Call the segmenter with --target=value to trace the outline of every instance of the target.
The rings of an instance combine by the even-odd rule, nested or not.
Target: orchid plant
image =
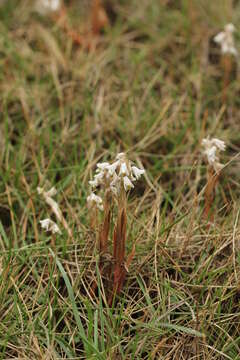
[[[221,171],[224,166],[219,160],[219,153],[225,150],[226,146],[224,141],[214,138],[211,139],[208,137],[202,140],[202,145],[204,148],[203,154],[207,157],[208,164],[207,177],[207,184],[205,190],[205,204],[203,213],[206,218],[208,218],[209,214],[214,198],[215,190]]]
[[[37,187],[37,191],[39,195],[41,195],[46,203],[47,204],[48,204],[55,215],[57,219],[63,226],[67,232],[70,238],[71,236],[72,238],[72,232],[66,220],[63,215],[61,210],[58,204],[53,198],[57,193],[57,190],[53,186],[50,190],[46,191],[43,189],[45,188]],[[54,233],[57,232],[59,233],[60,229],[59,231],[52,231],[58,229],[53,224],[57,225],[50,219],[45,219],[40,222],[42,227]]]
[[[104,262],[104,257],[109,251],[109,239],[113,210],[115,206],[117,209],[117,217],[113,232],[113,290],[110,294],[109,303],[111,303],[114,295],[120,293],[123,285],[128,266],[133,256],[134,248],[126,261],[125,256],[126,229],[127,225],[127,195],[130,190],[134,188],[134,183],[144,174],[145,170],[137,167],[128,159],[125,153],[119,153],[113,163],[106,162],[98,163],[96,171],[93,180],[89,181],[91,188],[91,194],[86,198],[90,208],[95,211],[103,211],[103,221],[100,227],[98,237],[98,244],[100,255],[100,270],[103,276]],[[97,191],[99,194],[95,195]]]
[[[218,44],[221,46],[222,59],[223,77],[223,89],[222,98],[224,103],[226,102],[227,98],[227,88],[229,84],[230,79],[230,75],[232,71],[234,60],[237,57],[238,53],[234,43],[234,39],[233,34],[236,30],[234,25],[232,23],[228,23],[230,24],[225,25],[224,30],[216,35],[213,40]]]
[[[221,50],[222,54],[230,54],[236,56],[237,56],[237,51],[235,47],[234,42],[233,34],[235,31],[236,30],[234,25],[232,23],[228,23],[230,24],[225,25],[224,29],[225,30],[219,33],[214,37],[214,41],[221,46]]]

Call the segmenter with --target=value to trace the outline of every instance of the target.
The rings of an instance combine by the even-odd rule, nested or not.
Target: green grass
[[[239,324],[240,320],[239,297],[240,258],[239,253],[239,200],[240,196],[239,171],[240,132],[239,111],[239,74],[233,71],[226,104],[222,102],[222,72],[218,49],[212,47],[210,40],[229,21],[237,26],[236,45],[239,49],[240,3],[228,0],[206,1],[123,0],[118,2],[110,0],[106,4],[113,24],[101,36],[101,41],[97,48],[89,52],[71,43],[70,39],[53,19],[40,17],[30,11],[31,2],[10,1],[0,9],[0,86],[1,90],[0,135],[0,307],[0,359],[177,359],[239,359],[240,347]],[[113,159],[118,151],[124,151],[137,163],[141,162],[146,170],[146,177],[140,181],[129,197],[127,251],[136,243],[136,253],[128,274],[122,294],[110,308],[107,304],[105,289],[98,269],[98,254],[90,228],[86,198],[89,193],[89,181],[99,160]],[[201,216],[203,205],[203,189],[206,183],[206,163],[201,151],[201,140],[208,135],[225,140],[228,147],[221,159],[226,165],[216,190],[213,225],[209,226]],[[62,235],[57,235],[53,247],[51,236],[40,229],[39,220],[48,217],[56,219],[35,189],[44,185],[58,188],[57,200],[73,232],[73,237],[69,238],[64,230]],[[75,28],[79,27],[88,16],[77,9],[73,0],[68,19]],[[88,290],[94,278],[98,284],[98,292],[94,297]]]

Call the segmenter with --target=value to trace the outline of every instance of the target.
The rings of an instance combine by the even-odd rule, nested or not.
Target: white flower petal
[[[90,179],[89,184],[94,188],[98,186],[98,182],[95,180],[91,180]]]
[[[61,4],[61,0],[36,0],[35,5],[35,9],[39,14],[44,15],[49,14],[47,13],[55,12],[59,10],[60,10]]]
[[[118,153],[116,157],[117,160],[122,160],[126,158],[126,156],[124,152],[120,152],[122,153]]]
[[[219,33],[214,37],[214,41],[219,44],[221,44],[223,41],[224,43],[224,41],[226,37],[225,32],[221,32]]]
[[[131,189],[132,188],[134,188],[134,185],[133,184],[127,176],[124,176],[123,179],[123,183],[125,191],[127,191]]]
[[[225,26],[224,28],[226,32],[228,32],[232,33],[236,30],[235,26],[231,23],[230,23],[226,25]]]
[[[225,142],[216,138],[213,138],[212,141],[213,144],[220,150],[224,151],[226,147]]]
[[[61,234],[61,232],[58,226],[55,222],[48,218],[47,219],[41,220],[40,221],[41,226],[44,230],[52,232],[53,234],[57,233]]]
[[[237,55],[237,51],[234,45],[234,40],[233,33],[235,30],[235,28],[233,24],[227,24],[224,29],[225,30],[221,32],[214,37],[214,41],[220,45],[221,47],[221,52],[224,54],[231,54],[235,56]]]
[[[144,169],[140,169],[135,166],[132,166],[131,168],[134,176],[136,179],[137,181],[145,172],[145,170]]]
[[[112,193],[116,196],[118,195],[119,191],[120,190],[116,187],[112,185],[110,185],[110,189]]]
[[[107,167],[108,172],[108,176],[112,176],[116,171],[116,170],[119,165],[119,161],[117,161],[115,162]]]
[[[101,163],[97,163],[97,168],[101,169],[99,170],[105,170],[110,164],[108,162],[105,162]]]
[[[218,138],[209,139],[209,137],[202,140],[202,145],[203,145],[205,149],[203,153],[207,156],[208,163],[216,170],[214,171],[219,171],[223,166],[224,165],[220,164],[218,154],[220,151],[224,151],[226,147],[224,141],[217,139]]]
[[[92,192],[87,198],[87,202],[91,205],[89,206],[96,205],[102,212],[103,208],[103,202],[101,197],[99,196],[98,196]]]
[[[120,168],[119,175],[125,175],[129,176],[129,170],[128,170],[126,162],[122,162],[124,163],[121,163]]]

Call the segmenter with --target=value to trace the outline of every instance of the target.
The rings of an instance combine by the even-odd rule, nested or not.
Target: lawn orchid
[[[230,54],[236,56],[237,56],[237,51],[235,47],[234,42],[233,34],[235,30],[236,30],[234,25],[232,23],[228,23],[230,24],[225,25],[224,29],[225,30],[219,33],[214,37],[214,41],[221,46],[221,50],[222,54]]]
[[[67,223],[57,202],[53,199],[51,198],[57,194],[57,190],[53,187],[48,191],[46,191],[42,188],[41,187],[37,187],[38,194],[42,196],[47,204],[49,205],[59,222],[61,222],[64,227],[68,233],[68,234],[71,238],[72,235],[72,232]]]
[[[218,155],[220,151],[224,151],[226,147],[224,141],[217,139],[218,138],[209,139],[209,137],[202,140],[202,144],[204,148],[203,155],[204,153],[207,157],[208,162],[210,166],[214,168],[215,172],[216,172],[220,171],[223,167],[224,165],[219,162],[219,157]]]
[[[101,197],[92,192],[88,197],[87,200],[91,207],[94,205],[94,209],[103,210],[103,220],[99,230],[98,240],[100,256],[100,270],[102,275],[106,278],[104,260],[109,251],[109,240],[110,230],[113,226],[113,262],[111,267],[112,271],[113,283],[112,289],[109,294],[108,302],[111,303],[115,294],[119,294],[123,285],[126,273],[126,269],[130,263],[134,253],[134,249],[126,262],[125,255],[126,229],[127,223],[127,195],[130,190],[134,188],[134,183],[144,174],[145,170],[137,167],[128,159],[125,153],[119,153],[111,164],[107,162],[98,163],[94,178],[89,183],[92,189],[101,193]],[[114,220],[114,209],[116,207],[116,217]]]
[[[214,199],[216,186],[219,178],[220,172],[224,166],[224,165],[219,162],[219,155],[220,151],[224,151],[226,147],[224,141],[214,138],[211,139],[208,137],[202,140],[202,145],[204,148],[203,154],[206,155],[209,164],[207,172],[207,183],[205,189],[205,202],[203,214],[204,214],[205,218],[208,218],[212,205]]]

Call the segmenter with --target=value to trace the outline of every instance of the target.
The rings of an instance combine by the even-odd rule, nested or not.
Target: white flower
[[[208,162],[214,169],[217,172],[222,169],[224,165],[219,162],[219,159],[218,154],[220,151],[224,151],[226,147],[224,141],[217,139],[218,138],[209,139],[209,137],[202,140],[202,145],[203,145],[205,149],[203,153],[207,156]]]
[[[212,141],[219,150],[224,151],[226,147],[225,142],[216,138],[213,138]]]
[[[92,192],[87,198],[87,202],[91,205],[89,206],[96,205],[99,210],[103,211],[104,207],[103,209],[103,202],[101,197],[99,196],[98,196]]]
[[[221,32],[214,37],[214,41],[220,45],[221,46],[221,50],[223,54],[227,54],[225,53],[231,54],[235,56],[237,56],[237,51],[234,45],[234,42],[233,33],[235,30],[235,29],[234,25],[230,23],[231,24],[227,24],[224,28],[224,31]]]
[[[94,188],[98,186],[98,182],[95,180],[91,180],[90,179],[89,184]]]
[[[217,160],[218,162],[218,159],[216,155],[217,148],[215,147],[217,146],[213,146],[203,152],[207,155],[207,156],[209,164],[213,165]]]
[[[115,173],[114,172],[111,183],[110,184],[110,190],[114,193],[112,194],[116,195],[120,192],[119,191],[121,180],[121,178]]]
[[[95,173],[94,180],[89,181],[89,184],[94,188],[98,186],[102,183],[104,176],[104,171],[100,171],[99,173],[98,171],[96,175]]]
[[[134,186],[130,180],[127,176],[124,176],[123,179],[123,183],[125,191],[127,191],[131,189],[132,188],[134,188]]]
[[[107,167],[108,173],[108,177],[113,175],[116,171],[116,170],[119,165],[119,161],[117,161],[115,162]]]
[[[116,155],[116,159],[111,165],[107,162],[99,163],[97,165],[97,169],[93,180],[89,181],[89,184],[93,187],[91,188],[96,188],[97,186],[102,185],[102,188],[110,189],[113,194],[117,197],[122,187],[126,191],[134,187],[133,182],[139,179],[145,171],[144,169],[140,169],[133,165],[132,167],[131,162],[127,158],[125,153],[120,153]],[[121,188],[121,184],[123,185]]]
[[[101,170],[103,170],[107,169],[107,168],[110,164],[108,162],[104,162],[102,163],[97,163],[97,168]]]
[[[61,232],[58,226],[55,222],[48,218],[47,219],[41,220],[40,221],[41,226],[44,230],[52,232],[53,234],[57,233],[61,234]]]
[[[132,166],[131,169],[133,173],[133,175],[136,179],[137,181],[145,172],[145,170],[144,169],[140,169],[135,166]]]
[[[121,152],[122,153],[118,153],[116,157],[117,160],[121,160],[126,159],[126,157],[125,153]]]
[[[49,13],[59,11],[61,7],[61,0],[36,0],[35,5],[35,10],[42,15],[45,15]]]
[[[68,225],[65,219],[57,202],[53,199],[52,200],[52,196],[56,195],[57,192],[55,188],[53,186],[49,191],[45,191],[43,188],[37,187],[37,190],[40,195],[42,195],[46,203],[50,206],[56,217],[62,224],[67,231],[70,237],[72,234],[71,230]]]
[[[120,175],[125,175],[129,176],[129,173],[126,162],[122,162],[124,163],[121,163],[119,174]]]

